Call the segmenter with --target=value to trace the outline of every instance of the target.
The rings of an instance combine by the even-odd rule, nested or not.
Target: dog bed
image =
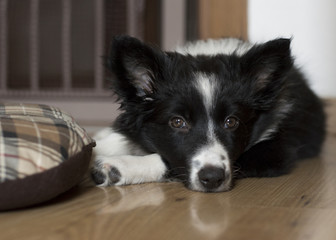
[[[78,125],[71,116],[54,107],[44,105],[22,104],[8,104],[0,103],[0,210],[7,210],[25,207],[44,202],[53,198],[73,187],[81,181],[88,168],[95,142],[89,137],[85,130]]]

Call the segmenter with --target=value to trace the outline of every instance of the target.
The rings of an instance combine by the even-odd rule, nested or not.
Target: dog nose
[[[225,178],[225,169],[211,166],[209,166],[202,168],[198,173],[198,177],[200,182],[205,188],[207,190],[212,190],[217,188],[224,182]]]

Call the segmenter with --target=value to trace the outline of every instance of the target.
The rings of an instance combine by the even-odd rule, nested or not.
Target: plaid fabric
[[[82,150],[82,148],[93,141],[81,127],[76,123],[72,117],[65,113],[54,107],[44,105],[22,104],[6,104],[0,103],[0,183],[8,180],[12,180],[25,177],[54,167],[65,161]]]

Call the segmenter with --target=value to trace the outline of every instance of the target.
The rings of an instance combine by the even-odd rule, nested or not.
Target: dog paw
[[[153,182],[162,181],[166,172],[166,167],[161,158],[158,154],[152,154],[144,156],[135,156],[131,155],[115,156],[110,157],[102,156],[95,157],[94,162],[91,171],[91,177],[94,182],[99,186],[104,186],[115,185],[119,186],[124,185],[145,183],[146,182]]]
[[[92,169],[91,172],[91,177],[94,182],[96,185],[100,185],[104,183],[106,179],[106,178],[105,174],[100,171],[96,169]]]
[[[114,184],[118,183],[121,179],[121,175],[118,169],[114,167],[111,167],[108,173],[109,178],[109,182],[113,184]]]
[[[91,177],[93,181],[94,181],[96,185],[103,186],[115,185],[119,183],[121,179],[121,174],[119,170],[117,168],[105,163],[106,164],[95,166],[91,171]]]

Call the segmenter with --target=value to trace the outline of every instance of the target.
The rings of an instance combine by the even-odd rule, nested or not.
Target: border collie
[[[325,133],[325,116],[321,102],[308,86],[303,76],[293,64],[290,48],[290,39],[278,39],[255,45],[236,39],[228,39],[199,41],[178,49],[174,52],[165,52],[131,37],[119,36],[114,39],[107,60],[107,66],[114,75],[112,83],[114,92],[118,96],[122,112],[116,120],[113,126],[98,133],[96,137],[97,145],[91,174],[95,183],[100,186],[133,184],[169,180],[180,180],[191,190],[206,192],[217,192],[231,190],[235,179],[249,177],[273,177],[288,173],[298,159],[314,157],[320,152]]]

